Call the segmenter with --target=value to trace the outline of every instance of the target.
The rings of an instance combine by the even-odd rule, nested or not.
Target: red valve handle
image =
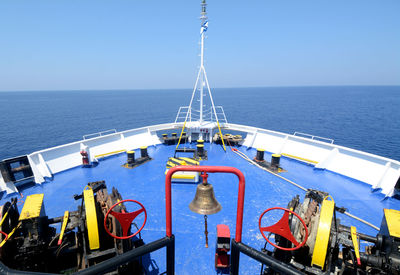
[[[306,225],[304,221],[298,214],[291,210],[285,208],[279,207],[274,207],[266,210],[262,213],[259,219],[259,228],[261,233],[265,240],[273,246],[279,249],[287,251],[291,251],[296,250],[304,246],[308,238],[308,230]],[[303,225],[305,229],[306,234],[303,242],[299,244],[291,232],[289,225],[289,213],[293,214],[300,220]],[[271,226],[261,227],[261,222],[262,218],[265,214],[272,210],[283,210],[285,211],[281,219],[275,224]],[[283,237],[293,243],[296,247],[290,248],[281,247],[273,243],[265,236],[264,232],[270,232]]]
[[[104,219],[104,227],[107,233],[112,237],[118,239],[128,239],[133,237],[139,233],[143,228],[147,220],[147,213],[145,208],[140,202],[133,200],[127,199],[118,202],[113,205],[107,212]],[[109,215],[111,215],[115,217],[119,222],[122,228],[123,233],[122,237],[114,235],[109,231],[106,225],[107,220]],[[121,213],[112,211],[112,209],[116,207],[118,205],[125,202],[133,202],[140,205],[141,207],[140,209],[132,212],[126,213]],[[139,229],[138,231],[137,231],[131,235],[127,236],[130,226],[135,218],[140,214],[143,213],[144,211],[145,216],[143,224]]]
[[[8,234],[0,230],[0,234],[4,235],[6,240],[7,238],[8,240]]]

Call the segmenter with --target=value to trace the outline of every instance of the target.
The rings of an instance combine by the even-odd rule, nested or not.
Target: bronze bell
[[[190,210],[196,213],[205,215],[214,214],[218,212],[222,209],[222,207],[216,199],[214,193],[213,186],[205,181],[205,182],[198,184],[196,192],[195,197],[191,203],[189,205]]]

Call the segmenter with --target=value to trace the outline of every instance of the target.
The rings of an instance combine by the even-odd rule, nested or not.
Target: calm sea
[[[395,159],[400,160],[400,86],[391,87],[307,87],[214,89],[213,93],[215,104],[223,106],[229,122],[247,125],[289,133],[297,131],[334,139],[336,144],[341,145]],[[67,91],[25,92],[0,92],[0,99],[0,159],[26,154],[38,150],[79,140],[86,134],[110,129],[125,130],[155,124],[173,122],[179,106],[188,105],[192,90],[143,90],[121,91]]]

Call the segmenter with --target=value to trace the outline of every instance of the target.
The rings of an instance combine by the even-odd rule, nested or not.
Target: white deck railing
[[[112,134],[117,132],[116,129],[112,129],[108,130],[95,133],[89,134],[84,135],[83,138],[84,140],[90,138],[101,136]]]
[[[353,149],[317,140],[254,127],[235,124],[227,124],[227,129],[245,132],[248,133],[243,144],[244,146],[256,148],[262,148],[272,153],[278,153],[291,158],[313,164],[316,169],[325,169],[369,184],[374,189],[381,189],[381,192],[387,196],[393,196],[395,192],[394,188],[400,176],[400,162],[398,161]]]
[[[294,132],[293,136],[300,136],[309,138],[313,140],[320,140],[318,141],[328,142],[332,144],[334,143],[334,140],[329,138],[322,137],[308,134],[306,133],[298,132]]]
[[[379,189],[387,196],[393,196],[395,185],[400,176],[400,162],[398,161],[356,150],[317,140],[254,127],[242,125],[223,123],[224,131],[230,130],[239,131],[247,133],[243,145],[249,148],[262,148],[272,153],[279,153],[285,156],[313,164],[316,169],[325,169],[369,184],[374,189]],[[104,154],[137,148],[144,146],[156,145],[161,143],[156,131],[170,130],[182,127],[184,123],[178,122],[163,124],[134,129],[95,137],[35,152],[28,155],[29,162],[32,168],[36,183],[44,182],[46,178],[50,178],[57,173],[78,166],[82,164],[82,158],[79,152],[83,146],[87,147],[91,160],[96,155]],[[0,174],[0,189],[7,187]]]
[[[200,111],[192,108],[189,108],[189,106],[181,106],[178,111],[175,121],[175,123],[184,122],[187,116],[187,121],[189,122],[196,121],[200,120]],[[211,107],[208,109],[203,111],[203,120],[206,121],[212,122],[216,122],[216,115],[217,117],[219,122],[222,123],[227,123],[226,114],[225,116],[224,110],[222,106],[215,106],[215,113],[214,111]]]
[[[165,124],[156,125],[102,135],[63,145],[42,150],[29,154],[28,158],[33,171],[36,183],[41,183],[45,181],[45,178],[52,178],[53,174],[78,166],[82,164],[82,158],[80,154],[80,150],[85,147],[88,152],[91,161],[95,160],[96,155],[110,154],[114,152],[118,152],[138,148],[142,146],[148,146],[160,144],[161,142],[157,135],[157,131],[172,129],[183,126],[180,124],[169,123]]]

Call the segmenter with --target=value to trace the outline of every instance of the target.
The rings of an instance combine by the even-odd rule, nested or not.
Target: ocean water
[[[237,88],[213,89],[214,104],[223,106],[229,122],[248,125],[288,133],[301,132],[333,139],[336,144],[395,159],[400,161],[400,86],[339,86],[335,87]],[[188,105],[192,91],[188,89],[181,90],[135,90],[113,91],[70,91],[0,92],[0,134],[0,159],[26,154],[42,149],[82,139],[83,135],[110,129],[125,130],[155,124],[173,122],[179,107]]]

